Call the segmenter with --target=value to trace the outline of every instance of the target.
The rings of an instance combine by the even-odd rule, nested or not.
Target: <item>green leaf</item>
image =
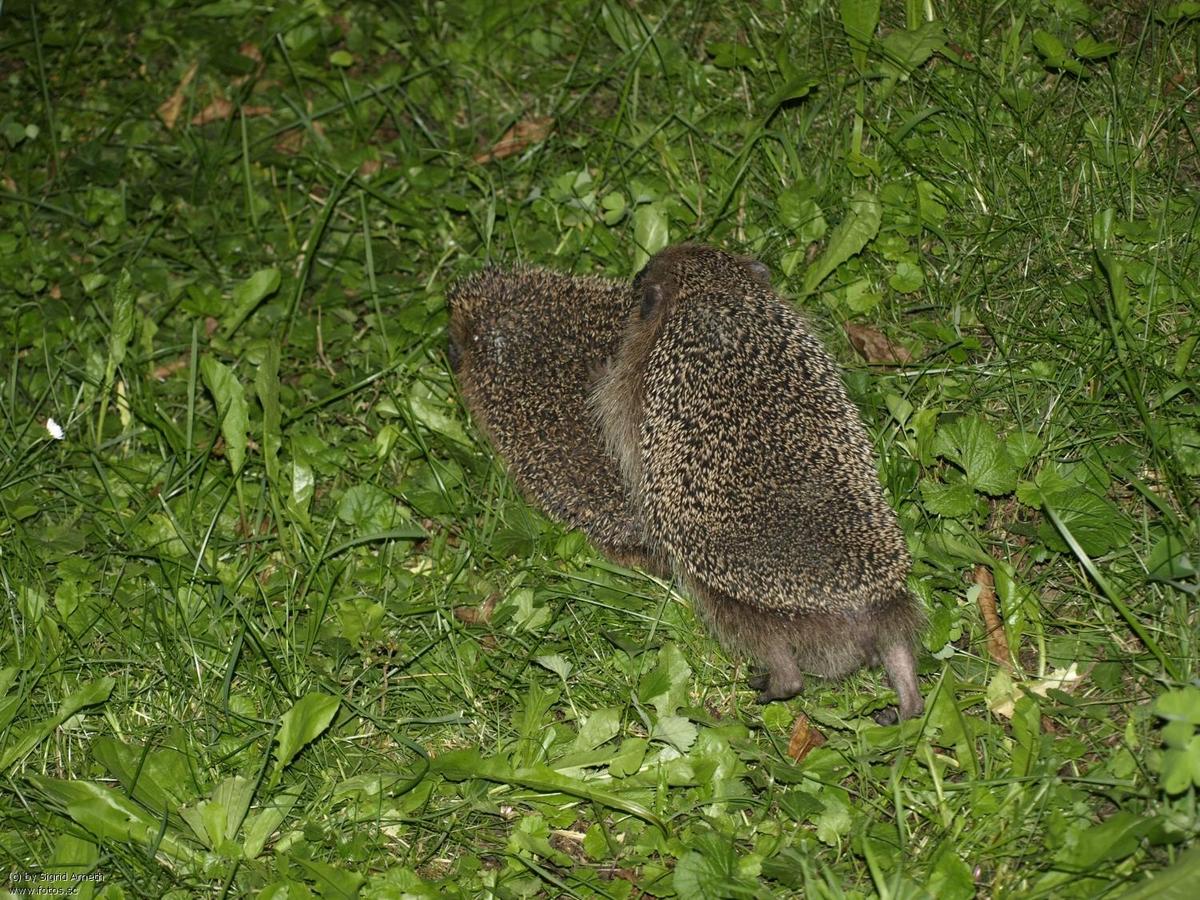
[[[1023,468],[1041,452],[1042,441],[1035,433],[1026,431],[1015,431],[1007,435],[1004,442],[1010,459],[1018,471]]]
[[[951,518],[961,518],[971,513],[976,507],[976,494],[966,482],[944,484],[925,479],[920,482],[922,502],[926,509],[933,514]]]
[[[1126,858],[1137,849],[1141,836],[1153,825],[1152,821],[1140,817],[1131,811],[1118,811],[1102,823],[1085,829],[1078,837],[1076,842],[1058,854],[1057,859],[1062,864],[1085,871],[1091,870],[1103,862],[1113,862]]]
[[[726,69],[741,67],[750,67],[758,58],[751,48],[743,44],[728,42],[712,42],[707,45],[706,50],[713,58],[713,63],[717,68]]]
[[[1196,554],[1195,548],[1180,535],[1168,534],[1157,541],[1146,558],[1145,564],[1149,580],[1171,583],[1175,582],[1194,581],[1200,572],[1200,555]]]
[[[115,379],[115,373],[124,360],[133,335],[135,305],[132,278],[128,270],[123,269],[113,291],[113,306],[108,338],[108,349],[101,391],[101,404],[97,419],[97,436],[102,435],[105,417],[110,396]]]
[[[737,855],[731,842],[705,841],[697,841],[703,845],[703,851],[693,850],[684,853],[677,862],[673,877],[673,885],[679,897],[701,900],[742,900],[752,900],[761,895],[761,887],[756,880],[748,879],[739,872]],[[702,837],[719,837],[710,832]]]
[[[911,293],[917,291],[924,283],[924,274],[920,267],[907,261],[902,261],[897,264],[895,271],[888,279],[889,286],[900,293]]]
[[[215,399],[220,427],[225,444],[225,452],[234,475],[239,473],[244,463],[248,442],[249,415],[244,388],[229,368],[211,356],[206,356],[201,359],[200,369],[204,382]]]
[[[615,778],[622,778],[631,776],[637,773],[640,769],[647,753],[649,742],[643,738],[630,738],[623,741],[616,755],[611,758],[609,765],[609,773]]]
[[[963,470],[968,484],[976,490],[992,496],[1000,496],[1013,492],[1017,485],[1017,470],[1008,454],[1007,447],[999,439],[994,429],[979,416],[965,416],[939,427],[934,439],[933,451],[936,455],[951,460]]]
[[[1100,42],[1086,35],[1076,41],[1073,51],[1078,58],[1093,60],[1105,58],[1115,54],[1119,49],[1117,44],[1108,41]]]
[[[295,703],[293,707],[283,715],[280,729],[276,737],[276,764],[272,778],[273,782],[277,781],[278,776],[304,747],[324,732],[331,724],[341,703],[337,698],[317,692],[310,692]]]
[[[947,200],[946,194],[929,181],[919,180],[916,186],[918,215],[922,224],[938,227],[944,224],[948,216],[948,211],[943,202]]]
[[[84,708],[107,701],[115,684],[115,679],[110,676],[95,681],[86,683],[62,702],[56,714],[31,725],[13,740],[12,734],[8,735],[10,742],[0,753],[0,773],[4,772],[75,714]],[[5,714],[14,714],[18,703],[12,703],[12,710],[6,710]]]
[[[764,113],[767,117],[785,103],[801,99],[809,94],[812,88],[819,83],[819,79],[810,75],[801,75],[790,79],[769,96],[764,105]]]
[[[825,791],[821,798],[823,809],[815,823],[818,838],[821,842],[831,846],[839,843],[841,839],[849,835],[854,823],[849,804],[844,791]]]
[[[776,212],[782,224],[792,230],[795,239],[802,244],[808,244],[820,239],[826,233],[828,226],[821,209],[811,195],[811,188],[806,185],[797,185],[785,189],[776,197]],[[802,247],[799,252],[804,252]]]
[[[326,898],[357,898],[360,889],[365,880],[365,876],[357,872],[351,872],[344,869],[318,860],[308,859],[298,856],[290,856],[290,862],[298,868],[304,871],[308,878],[313,882],[319,896]],[[292,897],[290,890],[286,897]]]
[[[918,28],[911,30],[896,30],[888,34],[881,40],[886,66],[895,74],[909,73],[924,64],[933,54],[942,50],[947,40],[943,24],[938,20],[922,22]]]
[[[1153,703],[1153,712],[1158,716],[1169,721],[1180,721],[1188,723],[1194,726],[1200,726],[1200,689],[1190,686],[1168,691],[1158,696]]]
[[[634,270],[640,270],[652,255],[666,246],[669,239],[667,214],[659,202],[640,205],[633,214],[634,232],[634,239],[636,246]]]
[[[263,414],[261,451],[269,484],[279,497],[286,496],[286,487],[281,476],[278,458],[282,443],[280,389],[278,374],[280,352],[278,343],[269,342],[263,361],[255,374],[255,389]]]
[[[1123,267],[1117,258],[1109,252],[1097,251],[1096,255],[1105,274],[1117,319],[1123,322],[1128,319],[1131,302],[1131,295],[1125,279]]]
[[[223,318],[223,332],[226,338],[230,337],[263,300],[278,290],[281,280],[280,272],[276,267],[257,271],[247,279],[235,287],[232,294],[232,304],[228,312]]]
[[[1084,487],[1070,494],[1056,494],[1048,498],[1046,505],[1052,507],[1066,527],[1089,556],[1100,556],[1127,543],[1132,532],[1132,522],[1113,504]],[[1051,549],[1057,552],[1065,552],[1070,548],[1051,523],[1042,522],[1038,528],[1039,538]]]
[[[614,3],[604,3],[600,10],[601,20],[609,37],[622,53],[631,53],[637,50],[649,34],[640,17],[620,4]]]
[[[879,22],[880,0],[841,0],[839,6],[844,30],[851,48],[853,61],[859,72],[864,72],[866,68],[867,51]]]
[[[266,843],[275,832],[299,799],[304,786],[298,783],[285,788],[273,797],[257,812],[251,814],[246,818],[243,832],[244,836],[243,851],[247,859],[255,859],[260,855]]]
[[[137,804],[109,788],[83,780],[65,781],[38,775],[28,775],[29,781],[41,791],[62,805],[71,819],[101,840],[116,841],[131,841],[145,848],[153,848],[175,858],[199,865],[205,857],[195,851],[177,831],[169,827],[165,828],[159,817],[151,815]]]
[[[665,645],[659,653],[657,666],[645,675],[640,682],[638,692],[639,699],[654,706],[660,717],[671,715],[687,702],[691,669],[683,655],[673,642]]]
[[[1035,48],[1049,66],[1060,68],[1067,55],[1067,49],[1061,40],[1054,35],[1041,29],[1036,29],[1033,33],[1032,38]]]
[[[0,121],[0,133],[11,147],[15,147],[26,139],[26,128],[17,121],[5,117],[4,121]]]
[[[801,293],[807,296],[827,277],[844,262],[859,253],[878,232],[882,218],[882,207],[877,197],[868,191],[858,191],[850,201],[850,208],[846,216],[834,230],[824,251],[806,273]]]
[[[202,800],[194,806],[185,806],[178,811],[200,841],[210,848],[220,852],[225,844],[234,837],[248,810],[254,791],[254,783],[241,776],[231,776],[218,785],[209,799]]]
[[[535,765],[512,769],[502,759],[482,757],[476,749],[445,752],[431,760],[431,771],[455,782],[475,778],[546,793],[558,792],[588,800],[604,806],[626,812],[666,833],[666,828],[661,820],[639,803],[628,800],[606,789],[595,789],[582,780],[562,775],[543,765]]]
[[[687,753],[697,738],[698,730],[696,726],[685,717],[669,715],[660,717],[655,723],[650,738],[668,743],[681,753]]]
[[[127,744],[108,736],[100,736],[92,744],[91,753],[121,785],[129,796],[150,809],[173,809],[196,797],[198,789],[193,779],[188,757],[172,747],[148,751],[144,747]]]
[[[365,483],[350,486],[343,494],[338,504],[337,515],[343,521],[361,530],[379,530],[389,528],[395,521],[396,503],[387,492],[373,484]]]
[[[1196,885],[1200,883],[1200,848],[1193,848],[1180,855],[1172,865],[1155,873],[1151,878],[1139,882],[1131,889],[1119,895],[1119,900],[1193,900],[1196,892]],[[1200,3],[1196,3],[1197,11],[1200,14]]]
[[[585,752],[596,748],[606,743],[617,735],[620,730],[621,710],[615,707],[597,709],[589,715],[577,735],[572,747],[572,752]]]
[[[933,856],[930,866],[926,887],[930,896],[943,900],[970,900],[978,894],[970,866],[957,853],[957,842],[945,839]]]
[[[1166,24],[1174,24],[1192,18],[1200,17],[1200,3],[1195,0],[1186,0],[1164,7],[1160,7],[1155,10],[1155,18]]]

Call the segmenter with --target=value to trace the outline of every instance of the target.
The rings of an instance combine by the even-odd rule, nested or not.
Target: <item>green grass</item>
[[[474,3],[22,3],[0,9],[0,872],[6,889],[71,885],[91,896],[440,896],[1183,897],[1199,874],[1200,702],[1196,600],[1200,584],[1200,94],[1200,10],[1195,3],[886,4],[877,24],[870,3]],[[585,541],[525,505],[460,406],[444,355],[446,286],[493,259],[629,277],[658,246],[691,237],[761,257],[840,360],[880,450],[881,472],[914,550],[914,584],[931,618],[920,668],[927,715],[883,728],[868,715],[891,701],[882,673],[869,670],[785,704],[754,706],[744,666],[722,654],[671,586],[605,562]],[[973,578],[977,566],[994,574],[1011,674],[990,654]],[[899,368],[864,363],[845,336],[848,323],[872,327],[912,352]],[[554,127],[502,159],[485,156],[509,128],[549,116]],[[793,721],[803,710],[827,739],[798,764],[786,753]],[[179,114],[169,129],[158,110],[178,90]]]

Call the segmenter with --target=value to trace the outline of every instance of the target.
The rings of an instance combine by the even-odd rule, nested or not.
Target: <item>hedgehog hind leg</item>
[[[695,601],[696,612],[726,649],[749,658],[756,667],[748,685],[759,692],[755,700],[763,704],[776,700],[790,699],[800,693],[804,684],[791,631],[786,622],[776,615],[741,602],[723,593],[693,581],[688,585]]]
[[[910,643],[904,640],[898,640],[883,648],[880,656],[891,683],[898,696],[899,706],[899,719],[906,719],[920,716],[924,709],[924,702],[917,683],[915,658]],[[877,715],[876,721],[882,724],[894,724],[896,720],[896,712],[890,708]]]
[[[749,686],[758,691],[755,700],[760,704],[789,699],[799,694],[804,687],[804,678],[797,664],[794,653],[785,641],[782,646],[769,648],[760,647],[757,655],[759,664],[754,674],[748,681]]]

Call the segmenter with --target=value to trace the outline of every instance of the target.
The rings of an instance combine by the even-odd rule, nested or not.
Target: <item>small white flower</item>
[[[45,425],[46,429],[50,435],[55,440],[63,440],[65,436],[64,429],[52,418],[47,418]]]

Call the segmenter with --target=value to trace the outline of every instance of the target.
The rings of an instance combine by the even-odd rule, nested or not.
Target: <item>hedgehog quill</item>
[[[665,574],[664,569],[641,539],[642,528],[625,490],[615,458],[607,450],[597,422],[588,414],[588,396],[600,366],[616,351],[632,300],[627,283],[599,278],[572,276],[534,267],[489,268],[455,285],[448,295],[451,328],[448,355],[466,405],[503,460],[521,491],[550,515],[585,532],[604,554],[622,563]]]
[[[914,649],[924,616],[906,584],[911,562],[896,516],[883,495],[866,430],[841,381],[835,363],[794,310],[773,294],[763,264],[702,245],[685,244],[665,249],[652,258],[633,283],[636,305],[617,355],[593,395],[594,408],[643,524],[645,542],[663,555],[694,598],[697,612],[727,648],[751,656],[766,672],[755,680],[760,703],[795,696],[803,687],[803,671],[840,678],[864,665],[883,664],[897,693],[901,718],[919,715],[924,705],[917,685]]]
[[[910,562],[905,541],[876,475],[869,438],[829,356],[798,315],[772,292],[764,264],[705,246],[686,244],[666,249],[654,257],[631,284],[527,268],[483,271],[450,291],[450,356],[465,402],[526,495],[553,516],[582,530],[611,558],[660,574],[673,573],[691,595],[698,615],[727,649],[748,656],[765,671],[751,681],[761,702],[792,697],[803,688],[803,672],[839,678],[865,665],[883,664],[898,695],[901,717],[922,712],[913,652],[924,615],[906,586]]]

